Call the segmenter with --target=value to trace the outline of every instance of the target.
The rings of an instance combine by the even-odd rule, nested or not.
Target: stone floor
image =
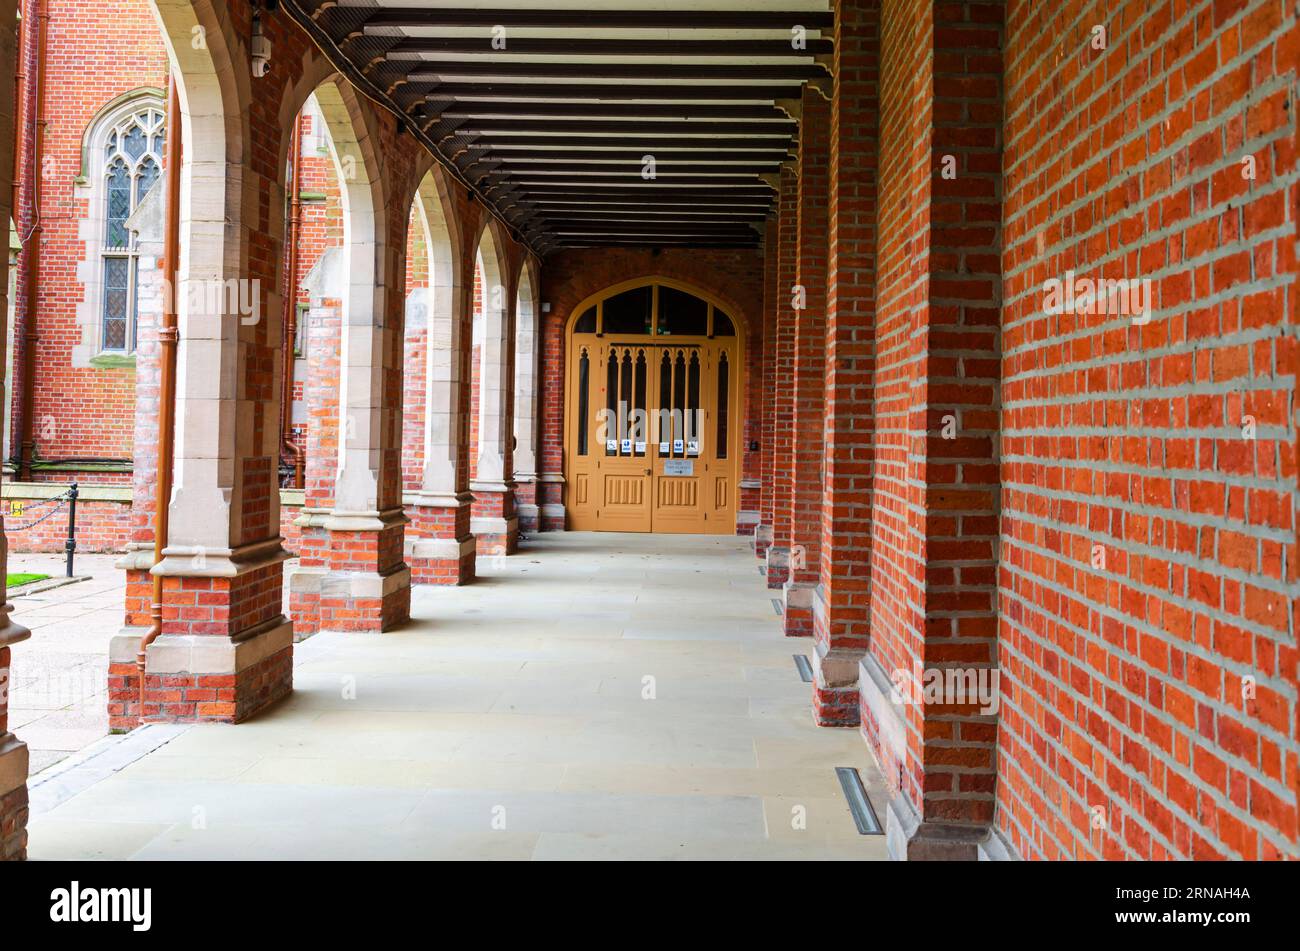
[[[857,766],[882,817],[883,788],[858,731],[818,729],[811,723],[808,685],[800,682],[791,655],[811,645],[785,639],[751,552],[743,539],[567,533],[541,535],[514,557],[485,562],[481,582],[462,588],[416,588],[411,625],[383,635],[321,633],[296,647],[295,694],[268,713],[238,726],[154,727],[104,740],[32,782],[31,858],[247,859],[444,858],[727,858],[876,859],[885,857],[885,837],[858,835],[833,770],[837,766]]]
[[[73,566],[77,576],[89,575],[89,579],[30,594],[12,594],[13,619],[32,630],[32,638],[14,646],[10,694],[9,727],[29,745],[33,775],[103,738],[108,732],[106,687],[109,641],[121,626],[125,583],[125,573],[113,567],[118,555],[78,555]],[[61,577],[65,574],[64,554],[9,554],[9,573],[29,572]]]

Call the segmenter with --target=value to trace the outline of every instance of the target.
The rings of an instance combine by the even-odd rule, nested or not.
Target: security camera
[[[260,14],[255,13],[252,22],[252,32],[250,48],[253,75],[259,78],[263,77],[270,71],[271,49],[271,42],[264,34]]]

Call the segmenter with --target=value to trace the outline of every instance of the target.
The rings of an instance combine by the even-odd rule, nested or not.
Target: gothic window
[[[102,196],[104,221],[101,251],[100,351],[110,353],[129,353],[135,351],[138,296],[139,257],[136,239],[127,227],[127,222],[160,175],[164,148],[163,113],[161,105],[148,105],[133,112],[114,117],[107,129],[100,158],[104,187]]]

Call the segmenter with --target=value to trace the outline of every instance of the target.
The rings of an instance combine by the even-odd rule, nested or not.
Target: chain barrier
[[[29,508],[50,504],[55,505],[49,512],[30,522],[20,525],[13,525],[7,522],[4,527],[6,533],[13,531],[23,531],[34,527],[49,519],[60,511],[63,503],[71,499],[71,489],[62,495],[32,503],[24,506],[24,512]]]

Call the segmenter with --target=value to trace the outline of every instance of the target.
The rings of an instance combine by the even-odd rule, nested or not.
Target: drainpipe
[[[286,257],[286,290],[284,299],[283,332],[284,367],[282,376],[281,431],[281,455],[294,466],[294,488],[303,488],[303,450],[291,439],[291,428],[295,360],[294,345],[297,336],[298,246],[301,215],[300,180],[302,151],[303,117],[300,112],[294,121],[291,154],[290,191],[291,195]]]
[[[34,44],[34,66],[30,76],[24,75],[25,113],[30,131],[19,139],[29,161],[22,164],[22,174],[15,186],[16,199],[20,189],[27,192],[30,229],[23,237],[17,288],[15,342],[21,341],[21,363],[15,366],[19,384],[15,394],[17,403],[13,410],[17,429],[14,449],[18,458],[17,480],[30,481],[34,446],[32,432],[37,333],[36,295],[39,286],[42,235],[40,186],[44,136],[46,122],[43,109],[46,65],[48,13],[41,9],[40,0],[27,0],[27,26],[29,42]],[[24,46],[24,63],[28,63],[33,47]],[[15,209],[22,205],[15,200]]]
[[[169,76],[166,122],[165,209],[163,272],[164,285],[162,325],[159,331],[160,349],[160,368],[153,567],[157,567],[162,560],[169,529],[169,505],[172,488],[178,332],[177,307],[178,291],[176,286],[179,260],[180,191],[182,156],[181,122],[177,84],[174,76]],[[152,579],[151,627],[141,641],[137,657],[140,723],[144,723],[146,655],[148,646],[162,633],[163,577],[155,573]]]

